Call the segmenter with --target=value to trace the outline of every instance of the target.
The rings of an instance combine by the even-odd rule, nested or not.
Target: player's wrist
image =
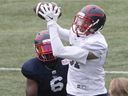
[[[51,20],[47,22],[47,26],[53,26],[57,24],[56,21],[52,20]]]

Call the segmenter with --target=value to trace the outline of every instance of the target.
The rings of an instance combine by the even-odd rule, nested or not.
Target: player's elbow
[[[53,55],[57,57],[61,57],[62,56],[64,52],[64,48],[61,48],[53,50]]]
[[[53,50],[53,56],[58,57],[59,57],[60,52],[58,51],[60,50]]]

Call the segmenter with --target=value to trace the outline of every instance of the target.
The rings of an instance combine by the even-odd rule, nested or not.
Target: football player
[[[37,55],[37,57],[31,59],[24,63],[22,67],[22,71],[23,75],[27,78],[26,89],[26,96],[67,96],[66,90],[67,76],[68,65],[64,65],[67,63],[63,59],[53,56],[53,52],[52,51],[50,39],[49,35],[47,31],[43,31],[38,33],[34,41],[35,50]]]
[[[103,66],[105,64],[106,56],[107,58],[108,45],[104,37],[101,33],[101,28],[102,30],[106,20],[106,15],[103,9],[96,5],[88,5],[82,8],[76,15],[73,22],[72,26],[70,30],[62,28],[62,27],[57,24],[57,21],[61,13],[60,7],[56,6],[55,5],[54,7],[52,3],[48,3],[42,4],[43,3],[38,3],[36,7],[36,14],[44,19],[43,18],[47,21],[47,28],[48,28],[51,40],[51,43],[53,51],[53,55],[58,57],[65,58],[69,59],[70,61],[68,72],[67,90],[68,96],[108,96],[106,86],[105,88],[105,83],[104,78],[105,80],[105,74]],[[64,46],[63,41],[62,43],[61,39],[65,40],[69,42],[71,46]]]

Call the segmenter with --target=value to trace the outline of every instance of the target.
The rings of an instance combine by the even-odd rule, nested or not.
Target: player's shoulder
[[[21,70],[24,75],[29,74],[29,75],[32,74],[30,75],[36,74],[36,73],[38,70],[40,66],[41,68],[43,64],[41,63],[44,63],[37,58],[33,58],[25,62],[22,66]]]
[[[100,31],[98,31],[94,39],[95,39],[97,43],[105,48],[109,47],[108,46],[107,42],[103,34],[102,35]]]
[[[95,32],[97,33],[91,35],[85,40],[86,44],[89,44],[91,48],[92,47],[94,46],[95,47],[101,47],[101,49],[104,48],[102,49],[106,49],[108,46],[104,36],[102,35],[100,31]]]
[[[37,65],[39,63],[41,63],[39,59],[37,58],[31,58],[31,59],[25,62],[22,66],[23,69],[31,69]]]

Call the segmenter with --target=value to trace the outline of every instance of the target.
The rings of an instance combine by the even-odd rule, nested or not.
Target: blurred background
[[[20,70],[22,64],[30,58],[34,57],[35,55],[33,44],[34,36],[35,38],[36,33],[46,29],[46,23],[35,15],[33,8],[40,0],[0,0],[0,92],[1,96],[25,96],[25,79],[21,73]],[[58,21],[59,24],[65,28],[69,29],[71,27],[74,16],[82,7],[88,4],[96,4],[103,8],[105,11],[107,16],[107,20],[102,33],[104,34],[109,45],[109,49],[108,56],[105,66],[105,71],[111,72],[112,71],[117,71],[126,72],[125,74],[121,73],[107,73],[106,76],[106,83],[107,89],[111,79],[117,77],[128,77],[128,73],[125,71],[128,71],[128,36],[128,11],[127,13],[128,5],[128,0],[44,0],[49,2],[51,2],[49,1],[56,2],[62,9],[62,15],[60,19]],[[10,70],[10,68],[15,68],[14,70]],[[7,68],[7,70],[3,69],[1,68]]]

